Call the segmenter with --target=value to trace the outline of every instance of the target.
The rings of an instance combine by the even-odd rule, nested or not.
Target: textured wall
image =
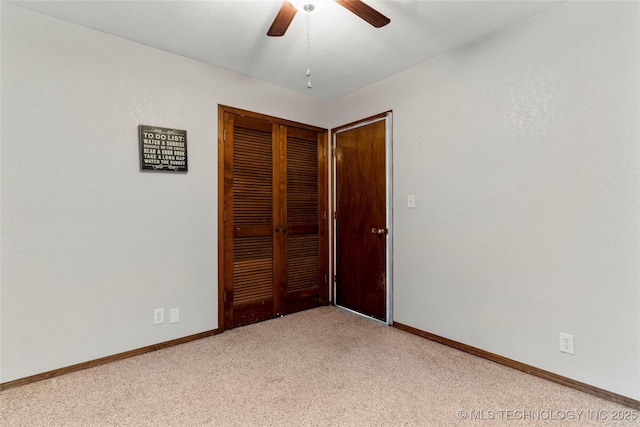
[[[217,328],[217,108],[219,103],[325,127],[329,117],[326,103],[189,60],[51,18],[2,2],[2,199],[1,378],[2,382]],[[187,130],[189,167],[188,174],[145,173],[139,172],[137,124],[146,124]],[[165,307],[165,324],[153,326],[153,309]],[[180,307],[180,323],[168,324],[169,308]]]
[[[396,321],[630,397],[640,399],[640,324],[639,181],[640,113],[639,6],[637,2],[569,2],[512,27],[493,34],[332,103],[332,127],[390,109],[394,110],[394,317]],[[558,348],[559,331],[575,335],[575,356],[560,353]],[[406,209],[408,194],[416,194],[416,209]]]

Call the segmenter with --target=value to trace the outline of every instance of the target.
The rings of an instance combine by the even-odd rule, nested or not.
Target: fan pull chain
[[[304,9],[307,13],[307,62],[308,66],[306,72],[306,76],[308,79],[307,86],[308,90],[312,88],[311,77],[310,79],[311,74],[310,65],[310,49],[311,45],[310,36],[310,15],[314,8],[313,4],[305,4]]]

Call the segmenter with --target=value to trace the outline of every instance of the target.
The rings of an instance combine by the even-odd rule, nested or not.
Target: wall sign
[[[139,125],[140,170],[169,171],[188,171],[187,156],[187,143],[186,130],[181,130],[165,128],[155,126]]]

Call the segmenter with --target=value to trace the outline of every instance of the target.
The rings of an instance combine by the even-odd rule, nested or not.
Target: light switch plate
[[[174,308],[170,309],[170,318],[169,322],[171,323],[175,323],[179,322],[179,308]]]

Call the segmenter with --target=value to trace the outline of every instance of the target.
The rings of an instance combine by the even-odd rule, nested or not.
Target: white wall
[[[3,382],[217,328],[217,108],[219,103],[324,127],[328,125],[328,103],[299,94],[39,14],[2,2],[2,139],[1,378]],[[187,130],[189,173],[178,174],[139,172],[137,127],[140,123]],[[165,324],[153,326],[153,308],[165,308]],[[180,307],[180,323],[168,325],[168,309]]]
[[[336,126],[392,109],[394,113],[394,320],[460,342],[639,400],[640,390],[639,159],[640,127],[640,18],[638,2],[570,2],[331,103],[331,125]],[[559,353],[558,332],[575,334],[575,356]],[[416,209],[406,209],[407,194],[416,194]]]

